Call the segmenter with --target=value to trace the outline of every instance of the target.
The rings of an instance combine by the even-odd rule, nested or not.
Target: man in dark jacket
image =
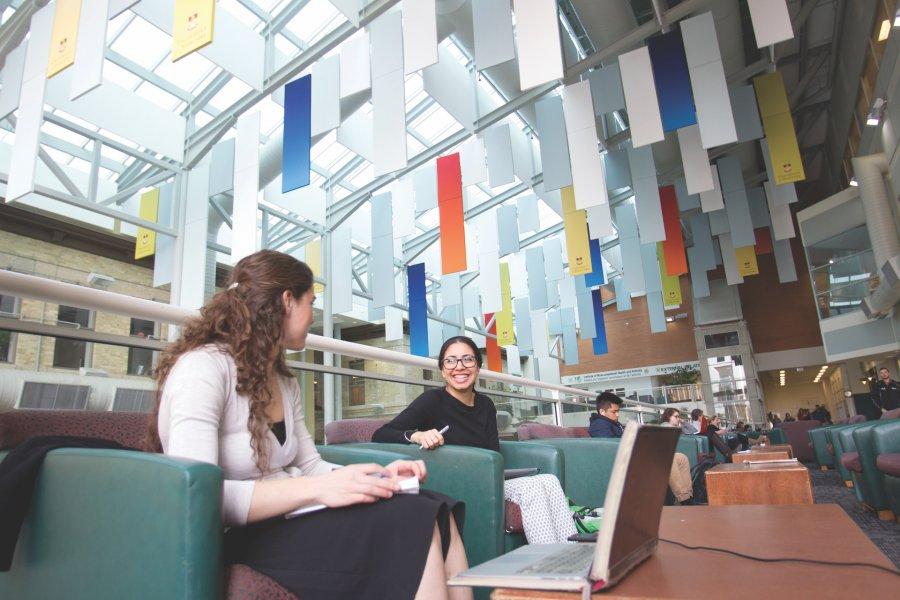
[[[618,414],[623,400],[615,394],[611,392],[603,392],[597,396],[596,403],[597,413],[591,415],[590,419],[589,434],[592,437],[618,438],[623,435],[624,427],[618,422]]]

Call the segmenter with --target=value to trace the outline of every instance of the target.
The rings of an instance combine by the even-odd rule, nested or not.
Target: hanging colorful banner
[[[502,372],[502,358],[498,341],[495,337],[485,336],[486,342],[487,365],[488,369],[498,373]],[[491,324],[487,331],[490,334],[497,335],[497,325],[494,313],[485,313],[483,322]]]
[[[758,275],[759,271],[755,246],[747,246],[735,248],[735,253],[737,264],[738,273],[742,276]]]
[[[679,306],[682,302],[682,296],[679,276],[675,275],[669,275],[667,272],[667,259],[664,248],[664,243],[661,242],[657,244],[657,256],[658,260],[664,306],[669,307]]]
[[[596,239],[589,239],[589,246],[592,268],[590,273],[585,274],[585,285],[590,288],[605,284],[605,276],[602,259],[600,240]]]
[[[583,275],[593,272],[590,250],[586,214],[586,210],[576,210],[574,189],[571,185],[561,189],[563,217],[570,276]]]
[[[175,0],[172,34],[172,58],[173,62],[209,44],[213,41],[215,15],[215,0]]]
[[[285,85],[282,165],[282,194],[310,185],[311,111],[311,74]]]
[[[762,227],[754,230],[756,242],[755,247],[755,253],[758,255],[770,254],[774,252],[772,238],[770,228],[768,227]]]
[[[429,354],[425,276],[425,263],[418,263],[407,266],[407,277],[410,350],[411,354],[428,358]]]
[[[601,292],[600,288],[591,291],[594,317],[596,329],[596,335],[592,340],[593,353],[596,355],[608,354],[608,344],[606,334]]]
[[[82,0],[57,0],[55,9],[47,71],[47,78],[52,77],[74,63]]]
[[[502,347],[514,345],[516,341],[514,330],[510,278],[510,271],[508,263],[500,263],[500,282],[502,305],[502,310],[495,314],[498,345]]]
[[[160,191],[157,187],[142,194],[140,198],[139,216],[143,219],[157,223]],[[136,235],[135,250],[135,259],[138,259],[153,255],[156,248],[156,231],[138,227]]]
[[[660,201],[666,237],[662,245],[666,260],[667,270],[666,274],[676,276],[688,273],[687,259],[685,250],[675,186],[666,186],[659,188]]]
[[[466,245],[463,206],[462,181],[460,155],[458,153],[438,158],[436,162],[437,184],[442,274],[447,274],[465,271],[467,267]]]
[[[322,278],[322,248],[320,238],[307,243],[304,247],[304,261],[310,268],[315,278]],[[324,290],[324,285],[320,283],[314,283],[313,288],[314,294],[321,294]]]
[[[759,112],[763,122],[763,128],[768,142],[770,161],[775,178],[775,184],[780,185],[805,180],[805,174],[790,108],[781,72],[777,71],[754,78],[754,83],[758,104]]]
[[[671,132],[697,123],[697,118],[687,61],[681,30],[676,28],[670,32],[650,38],[647,42],[664,131]]]

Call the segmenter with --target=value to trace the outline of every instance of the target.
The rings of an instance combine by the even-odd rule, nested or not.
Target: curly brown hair
[[[285,290],[298,299],[312,288],[314,275],[306,264],[286,254],[270,250],[263,250],[241,259],[232,270],[225,290],[216,294],[200,311],[200,316],[185,323],[178,340],[168,346],[162,354],[154,374],[157,384],[155,405],[149,424],[147,450],[162,452],[158,429],[158,416],[162,392],[166,379],[176,362],[185,352],[213,343],[233,357],[237,372],[236,392],[249,398],[248,428],[251,434],[251,444],[257,465],[263,474],[267,471],[269,458],[268,445],[264,441],[268,433],[266,410],[272,398],[268,379],[272,372],[290,377],[290,372],[286,366],[282,344],[285,310],[282,297]]]

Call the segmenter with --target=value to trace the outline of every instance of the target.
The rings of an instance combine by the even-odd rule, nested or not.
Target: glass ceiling
[[[108,50],[104,65],[104,78],[169,111],[189,116],[188,135],[204,126],[250,92],[252,88],[198,53],[193,53],[174,63],[169,60],[171,37],[128,9],[108,23]],[[290,16],[269,42],[274,64],[277,68],[299,55],[303,50],[346,22],[345,18],[328,0],[218,0],[217,10],[226,12],[257,33],[269,32]],[[340,180],[334,181],[333,198],[337,202],[374,179],[372,164],[336,141],[336,132],[332,131],[316,142],[312,149],[312,185],[317,186],[349,166],[349,170]],[[407,140],[410,155],[415,155],[461,129],[462,125],[425,92],[421,74],[416,73],[406,76],[407,112],[418,106],[425,109],[408,125]],[[44,149],[57,163],[89,174],[94,141],[65,127],[45,120],[42,128]],[[131,156],[103,143],[99,177],[122,188],[134,184],[136,175],[147,165]],[[259,99],[250,111],[259,111],[261,118],[261,145],[281,135],[284,109],[268,95]],[[152,152],[116,135],[49,106],[44,111],[116,141],[130,148]],[[466,188],[466,204],[469,209],[517,184],[518,180],[510,185],[491,189],[486,183]],[[539,202],[541,231],[560,223],[561,217],[543,202]],[[478,84],[497,107],[507,101],[486,77],[478,77]],[[442,43],[459,62],[473,69],[471,59],[450,37]],[[437,208],[417,216],[416,224],[422,232],[437,227]],[[14,138],[12,125],[5,120],[0,127],[0,143],[11,144]],[[531,128],[515,112],[506,119],[511,126],[530,134]],[[1,16],[4,26],[24,0],[14,0]],[[368,219],[368,207],[364,206],[354,217]],[[224,227],[218,240],[224,244],[231,235]],[[121,209],[136,211],[136,203],[126,203]],[[230,256],[218,253],[218,261],[230,263]],[[270,212],[288,212],[267,203]],[[371,101],[360,110],[371,114]],[[289,245],[280,248],[290,252],[295,246]],[[234,136],[233,128],[222,139]],[[356,239],[366,247],[369,240]],[[328,54],[339,53],[339,47]],[[607,264],[607,271],[616,271]]]

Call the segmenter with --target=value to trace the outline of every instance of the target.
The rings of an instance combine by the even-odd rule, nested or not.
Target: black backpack
[[[706,471],[716,466],[719,463],[714,458],[702,457],[698,462],[691,470],[692,485],[693,493],[693,499],[695,503],[707,503],[708,499],[705,476]]]

